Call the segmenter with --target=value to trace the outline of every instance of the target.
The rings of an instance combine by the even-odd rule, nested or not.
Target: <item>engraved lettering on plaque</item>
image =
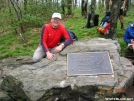
[[[86,53],[68,53],[67,56],[67,74],[68,76],[79,75],[90,75],[105,74],[113,74],[113,69],[111,65],[111,62],[109,57],[109,53],[107,52],[88,52]]]

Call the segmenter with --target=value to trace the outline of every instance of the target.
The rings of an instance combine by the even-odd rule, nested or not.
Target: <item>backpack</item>
[[[101,27],[97,28],[97,31],[101,33],[102,34],[109,34],[110,25],[111,13],[110,11],[106,12],[106,15],[104,17],[103,19],[102,17],[102,20],[100,24],[100,26]]]
[[[73,40],[74,41],[78,41],[78,39],[74,32],[73,32],[69,30],[67,30],[70,36]],[[60,41],[61,42],[65,42],[65,40],[64,36],[63,36]]]
[[[99,19],[99,15],[97,14],[94,15],[93,20],[94,24],[95,25],[91,26],[91,15],[92,17],[91,13],[88,13],[87,20],[87,25],[86,23],[85,28],[91,28],[95,26],[98,26]]]

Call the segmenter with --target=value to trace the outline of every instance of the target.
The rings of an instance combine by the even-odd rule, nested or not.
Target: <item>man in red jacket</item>
[[[48,60],[53,60],[55,56],[54,53],[57,53],[63,50],[63,48],[67,46],[73,42],[73,40],[69,34],[69,33],[65,27],[61,24],[61,18],[62,20],[61,14],[56,12],[57,13],[53,13],[51,20],[51,22],[47,24],[44,25],[42,29],[41,40],[41,41],[38,47],[35,51],[33,57],[33,61],[36,62],[40,61],[42,58],[46,56]],[[64,42],[59,45],[58,45],[62,37],[64,37],[66,39],[65,42]]]

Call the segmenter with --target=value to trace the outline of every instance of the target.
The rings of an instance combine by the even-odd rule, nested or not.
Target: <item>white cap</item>
[[[59,13],[53,13],[52,18],[57,18],[62,19],[61,14]]]

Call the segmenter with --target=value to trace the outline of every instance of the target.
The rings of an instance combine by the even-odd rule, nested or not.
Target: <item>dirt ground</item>
[[[124,100],[124,101],[134,101],[134,81],[133,81],[133,85],[126,90],[124,95],[125,97],[128,98],[129,100]],[[129,99],[129,98],[131,98]],[[131,100],[130,100],[131,99]]]
[[[126,95],[126,97],[131,98],[133,98],[134,100],[134,86],[133,86],[129,88],[128,88],[125,93]]]

